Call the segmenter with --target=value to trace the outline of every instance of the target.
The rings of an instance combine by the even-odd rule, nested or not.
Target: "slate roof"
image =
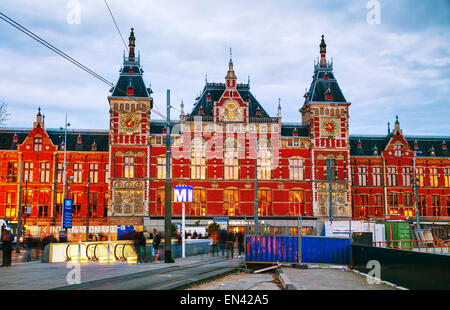
[[[420,157],[450,157],[449,146],[450,137],[417,136],[404,136],[411,149],[417,151],[417,156]],[[376,136],[354,135],[350,135],[350,156],[380,156],[381,152],[385,149],[392,136],[392,134],[384,136]],[[378,155],[374,155],[373,149],[376,147],[378,150]],[[447,149],[443,149],[443,142],[445,141],[447,145]],[[430,154],[433,147],[434,149],[435,155]],[[417,150],[414,147],[416,140],[418,146]],[[358,142],[361,142],[361,147],[358,147]]]
[[[109,131],[105,130],[72,130],[67,132],[67,151],[82,151],[87,152],[92,151],[92,145],[94,141],[97,146],[97,151],[102,152],[109,152]],[[32,129],[21,128],[23,129],[6,128],[4,129],[0,129],[0,150],[17,150],[17,145],[22,144]],[[54,145],[60,146],[64,140],[64,132],[58,129],[46,129],[48,135]],[[18,139],[17,143],[13,143],[13,138],[16,133]],[[77,144],[78,136],[80,136],[82,140],[81,144]]]
[[[339,86],[337,81],[334,76],[332,69],[332,64],[328,64],[327,67],[321,67],[316,64],[313,76],[313,80],[310,87],[308,92],[306,93],[307,101],[318,102],[327,102],[326,96],[326,92],[330,89],[332,97],[332,102],[339,102],[346,103],[347,101],[344,96]],[[328,77],[327,81],[325,78],[326,74]]]
[[[115,88],[111,89],[112,97],[128,97],[127,90],[130,86],[134,89],[134,93],[133,97],[140,98],[148,98],[151,96],[152,90],[146,87],[143,78],[143,71],[138,64],[138,62],[127,64],[125,64],[121,70],[120,76]],[[130,73],[130,69],[132,69],[133,73]]]
[[[283,123],[282,125],[281,132],[281,136],[285,137],[289,137],[294,136],[294,131],[297,130],[298,136],[299,137],[310,137],[309,128],[309,127],[310,126],[299,123]]]
[[[192,111],[192,112],[186,116],[199,116],[200,107],[203,107],[204,113],[203,115],[208,116],[214,116],[213,106],[214,102],[219,101],[226,88],[225,83],[206,83],[201,95],[197,98]],[[250,91],[249,84],[237,84],[236,88],[240,95],[242,99],[246,102],[250,99],[249,111],[249,117],[256,117],[256,110],[259,108],[261,112],[261,117],[270,117],[268,113],[264,109]],[[207,98],[210,94],[212,100],[208,102]]]

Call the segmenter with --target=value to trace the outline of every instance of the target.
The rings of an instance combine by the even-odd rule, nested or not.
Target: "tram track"
[[[72,285],[56,288],[53,290],[172,290],[181,288],[187,286],[235,271],[240,265],[241,261],[232,261],[225,258],[220,258],[216,259],[211,259],[200,262],[179,266],[172,266],[135,273],[103,279]]]

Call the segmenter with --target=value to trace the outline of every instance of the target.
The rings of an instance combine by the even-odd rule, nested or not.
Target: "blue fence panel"
[[[272,263],[276,262],[285,263],[299,263],[298,256],[298,237],[278,236],[246,236],[246,243],[247,247],[246,252],[246,261],[251,262]]]
[[[303,263],[313,263],[334,264],[351,265],[351,239],[349,238],[323,237],[313,236],[301,236],[301,249],[302,257],[301,259]]]

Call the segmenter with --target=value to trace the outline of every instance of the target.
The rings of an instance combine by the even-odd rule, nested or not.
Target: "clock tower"
[[[333,63],[326,60],[326,43],[323,35],[320,46],[320,60],[315,64],[312,84],[304,96],[305,101],[301,110],[303,123],[309,125],[311,140],[311,156],[313,160],[312,174],[313,214],[320,217],[328,217],[351,216],[351,181],[349,168],[350,164],[349,125],[349,104],[343,95],[333,72]]]
[[[124,57],[119,79],[115,87],[111,89],[112,94],[108,98],[110,109],[109,159],[110,165],[109,171],[110,191],[108,214],[111,224],[122,224],[122,218],[127,217],[126,221],[127,225],[142,225],[144,216],[148,213],[150,180],[149,173],[150,151],[150,115],[153,102],[151,89],[146,87],[143,78],[143,70],[140,64],[140,56],[135,56],[135,35],[132,27],[129,39],[129,52],[128,57]]]

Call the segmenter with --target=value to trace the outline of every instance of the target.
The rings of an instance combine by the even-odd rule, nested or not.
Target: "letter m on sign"
[[[190,186],[175,186],[174,189],[174,194],[175,202],[192,202],[193,200],[193,188]]]

